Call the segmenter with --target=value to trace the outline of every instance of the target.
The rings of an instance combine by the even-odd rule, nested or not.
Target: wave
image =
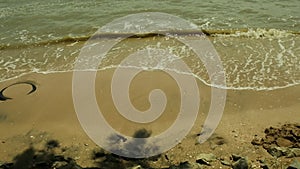
[[[266,87],[262,86],[252,87],[239,87],[228,85],[224,86],[216,85],[210,83],[200,77],[195,75],[195,74],[175,71],[173,72],[183,74],[188,76],[192,76],[200,81],[204,84],[208,86],[220,89],[229,90],[244,90],[263,91],[269,91],[283,89],[300,85],[300,81],[295,81],[292,83],[280,86]],[[19,75],[9,78],[0,80],[0,84],[2,82],[4,82],[17,79],[33,73],[46,75],[50,74],[65,73],[71,73],[77,70],[65,70],[57,71],[59,70],[53,71],[44,71],[36,70],[34,71],[28,72],[19,74]],[[85,72],[94,71],[104,71],[110,69],[114,69],[117,67],[112,66],[111,67],[107,67],[95,70],[80,70],[83,71],[87,71]],[[148,67],[147,69],[143,69],[146,71],[151,71]],[[171,71],[173,70],[169,70],[167,71]]]
[[[86,41],[92,38],[118,38],[122,37],[135,38],[145,38],[152,37],[160,35],[164,36],[167,35],[186,36],[201,35],[203,34],[207,36],[219,36],[236,37],[259,38],[264,38],[262,37],[271,38],[278,38],[290,36],[295,35],[300,35],[300,32],[295,31],[281,30],[277,29],[247,28],[242,29],[227,29],[229,30],[223,29],[222,30],[216,29],[217,30],[211,29],[204,29],[197,31],[183,31],[171,32],[173,31],[165,32],[158,32],[152,33],[152,32],[140,34],[132,34],[119,32],[117,33],[104,33],[96,35],[92,35],[74,36],[69,35],[64,37],[60,37],[52,38],[48,40],[41,41],[31,42],[26,43],[0,44],[0,50],[9,49],[15,49],[26,48],[32,46],[38,46],[55,44],[62,43],[77,42]]]
[[[220,86],[210,83],[209,79],[206,75],[204,64],[198,64],[193,58],[189,57],[184,58],[191,66],[194,74],[186,74],[193,76],[209,86],[227,89],[242,90],[274,90],[294,86],[300,84],[300,61],[299,57],[300,51],[299,45],[300,41],[300,33],[282,30],[272,29],[240,29],[236,30],[213,30],[191,31],[169,32],[162,32],[141,34],[111,33],[99,34],[95,36],[69,36],[31,44],[26,44],[2,46],[0,51],[2,56],[0,60],[0,73],[1,77],[0,82],[14,79],[32,73],[40,73],[45,74],[63,72],[73,72],[74,64],[85,42],[91,38],[96,39],[101,39],[125,37],[142,39],[146,39],[152,37],[165,37],[166,35],[177,36],[187,36],[204,35],[208,36],[221,57],[226,74],[227,86]],[[107,62],[98,69],[100,71],[117,67],[117,63],[113,62]],[[130,52],[124,51],[115,50],[120,54]],[[176,73],[187,73],[178,71]],[[117,56],[119,54],[113,53]]]

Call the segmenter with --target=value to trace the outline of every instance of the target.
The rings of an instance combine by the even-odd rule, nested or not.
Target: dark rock
[[[46,145],[47,149],[51,149],[59,147],[59,142],[56,140],[51,140],[47,142]]]
[[[92,157],[94,160],[100,158],[107,156],[106,155],[106,153],[102,150],[98,150],[100,151],[93,151],[93,153]]]
[[[264,159],[260,159],[258,160],[260,163],[260,167],[263,169],[269,169],[268,165],[267,165],[265,160]]]
[[[269,169],[268,165],[266,164],[261,164],[261,168],[264,169]]]
[[[277,131],[278,130],[272,127],[265,129],[264,133],[267,135],[272,135],[276,134]]]
[[[293,134],[296,138],[300,138],[300,130],[296,130],[298,131],[294,131]]]
[[[3,163],[5,164],[1,164],[0,169],[9,169],[13,168],[13,165],[15,164],[11,163]]]
[[[248,169],[249,168],[248,164],[247,159],[242,157],[243,158],[241,158],[233,164],[233,169]]]
[[[251,144],[256,145],[261,145],[262,143],[260,139],[256,138],[254,138],[251,142]]]
[[[243,157],[240,156],[235,154],[231,154],[233,155],[231,156],[233,161],[237,161]]]
[[[286,168],[288,169],[300,169],[300,162],[298,160],[294,160],[296,161],[292,161],[294,162]]]
[[[283,147],[296,148],[300,148],[300,129],[299,124],[285,124],[280,127],[281,128],[276,128],[272,127],[265,129],[265,138],[262,138],[261,141],[261,145],[267,150],[275,146]],[[252,144],[256,145],[260,145],[259,144],[258,140],[254,140],[253,139]]]
[[[288,153],[288,149],[283,147],[272,147],[267,150],[268,152],[268,153],[277,158],[283,156],[287,155]]]

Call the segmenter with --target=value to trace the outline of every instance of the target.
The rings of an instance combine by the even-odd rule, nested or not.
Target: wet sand
[[[20,82],[31,82],[37,87],[36,91],[27,95],[31,88],[25,84],[15,85],[4,90],[3,95],[13,98],[0,102],[0,162],[10,162],[30,146],[40,150],[48,140],[57,140],[65,150],[56,150],[57,153],[75,159],[78,164],[85,167],[98,166],[92,156],[93,152],[100,149],[85,133],[81,127],[75,112],[72,97],[72,72],[65,73],[39,74],[33,73],[16,79],[3,82],[0,85],[1,90],[9,85]],[[255,163],[258,158],[273,159],[266,150],[254,146],[250,143],[256,135],[263,137],[264,129],[273,126],[279,126],[285,123],[300,123],[299,115],[300,105],[300,86],[296,86],[269,91],[239,90],[227,90],[227,98],[224,113],[221,121],[213,136],[206,142],[202,144],[197,144],[197,136],[206,117],[210,103],[210,87],[206,86],[199,81],[197,81],[201,98],[199,113],[193,128],[182,142],[167,152],[156,161],[148,160],[152,167],[165,167],[188,160],[194,161],[199,153],[212,153],[221,158],[228,159],[231,154],[238,154],[242,156],[246,156]],[[171,78],[161,72],[146,72],[136,78],[130,89],[131,102],[139,109],[144,110],[150,106],[147,100],[149,91],[155,88],[160,88],[165,91],[168,99],[172,104],[168,105],[163,115],[155,122],[148,124],[133,124],[119,115],[109,99],[109,89],[112,70],[106,70],[98,73],[96,83],[96,94],[98,102],[108,122],[121,133],[131,135],[137,130],[143,128],[151,130],[153,135],[161,133],[174,122],[178,110],[179,96],[178,86],[174,85]],[[295,158],[281,160],[286,165]],[[218,163],[213,163],[215,167],[224,166]]]

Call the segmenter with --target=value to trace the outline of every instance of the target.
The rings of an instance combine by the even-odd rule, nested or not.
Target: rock
[[[268,165],[266,164],[261,164],[261,168],[264,169],[269,169]]]
[[[172,165],[174,166],[169,167],[169,169],[201,169],[201,166],[197,163],[189,162],[188,161],[180,163],[178,166]]]
[[[263,169],[269,169],[269,168],[265,160],[263,159],[261,159],[257,161],[261,162],[260,163],[260,167]]]
[[[217,147],[222,145],[226,143],[226,142],[225,138],[222,137],[214,134],[213,136],[212,136],[208,139],[211,149],[213,149],[213,150]]]
[[[0,169],[9,169],[13,168],[13,165],[15,164],[11,163],[3,163],[5,164],[1,164]]]
[[[231,166],[231,163],[225,160],[221,160],[221,164],[227,166]]]
[[[199,154],[196,159],[196,162],[200,164],[209,165],[211,164],[209,163],[216,160],[216,156],[215,155],[210,153],[211,154]]]
[[[293,141],[292,143],[290,140],[280,137],[276,140],[276,144],[281,147],[289,147],[293,145]]]
[[[277,158],[283,156],[285,156],[289,158],[298,157],[300,157],[300,149],[298,148],[294,148],[278,147],[272,147],[266,150],[273,156]]]
[[[299,144],[300,134],[300,129],[299,124],[284,124],[279,128],[275,128],[271,127],[266,129],[265,132],[265,138],[262,138],[261,143],[265,149],[269,149],[271,147],[276,146],[274,145],[281,147],[287,147],[300,148],[300,142]],[[255,140],[254,143],[256,143]]]
[[[300,169],[300,162],[298,160],[294,160],[296,161],[292,161],[294,162],[286,168],[288,169]]]
[[[293,134],[296,138],[300,138],[300,130],[296,130],[298,131],[294,131]]]
[[[256,138],[254,138],[251,142],[252,145],[261,145],[262,144],[260,139]]]
[[[127,169],[144,169],[140,166],[142,165],[136,165],[138,166],[134,166]]]
[[[289,150],[287,148],[283,147],[272,147],[267,150],[268,152],[268,153],[277,158],[283,156],[287,155],[289,154]]]
[[[241,156],[234,154],[232,154],[232,159],[233,161],[237,161],[242,158]]]
[[[58,161],[54,162],[54,164],[52,166],[52,168],[61,168],[66,166],[69,164],[65,161]]]
[[[234,163],[233,165],[233,169],[248,169],[249,168],[248,165],[247,159],[242,157],[243,158],[241,158]]]
[[[296,157],[300,157],[300,148],[290,148],[289,147],[288,152],[286,156],[289,158]]]
[[[278,130],[272,127],[265,129],[264,133],[265,131],[265,134],[270,135],[276,134],[277,131]]]
[[[263,141],[270,144],[274,142],[275,142],[275,138],[272,136],[268,135],[264,138],[266,139],[263,139]]]
[[[296,157],[300,157],[300,148],[292,148],[291,151],[295,156]]]

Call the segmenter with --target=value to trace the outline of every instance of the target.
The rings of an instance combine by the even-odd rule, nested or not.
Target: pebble
[[[300,149],[298,148],[294,148],[278,147],[272,147],[267,150],[272,156],[279,158],[277,157],[285,156],[289,158],[298,157],[300,157]]]
[[[281,137],[277,139],[276,142],[278,146],[283,147],[289,147],[293,145],[293,144],[294,143],[289,140]]]
[[[241,158],[233,164],[233,169],[248,169],[249,168],[248,163],[246,158],[243,157]]]
[[[241,156],[234,154],[232,154],[232,159],[233,161],[237,161],[242,158]]]
[[[196,159],[196,162],[200,164],[210,165],[210,162],[212,162],[216,160],[216,156],[214,154],[210,153],[208,154],[199,154]]]
[[[268,152],[268,153],[277,158],[283,156],[287,155],[288,153],[288,149],[284,147],[272,147],[267,150]]]
[[[290,165],[289,165],[287,169],[300,169],[300,162],[298,160],[294,160],[296,161],[292,161],[294,162]]]
[[[288,151],[287,157],[291,158],[294,157],[300,157],[300,148],[289,148]]]
[[[139,165],[135,166],[127,169],[143,169],[141,165]]]
[[[190,162],[186,161],[187,162],[181,162],[178,166],[174,166],[174,165],[169,167],[168,169],[201,169],[201,166],[197,163]]]
[[[227,161],[223,160],[222,159],[221,164],[227,166],[231,166],[231,163]]]
[[[252,140],[251,143],[251,144],[256,145],[261,145],[261,140],[257,138],[256,138]]]

